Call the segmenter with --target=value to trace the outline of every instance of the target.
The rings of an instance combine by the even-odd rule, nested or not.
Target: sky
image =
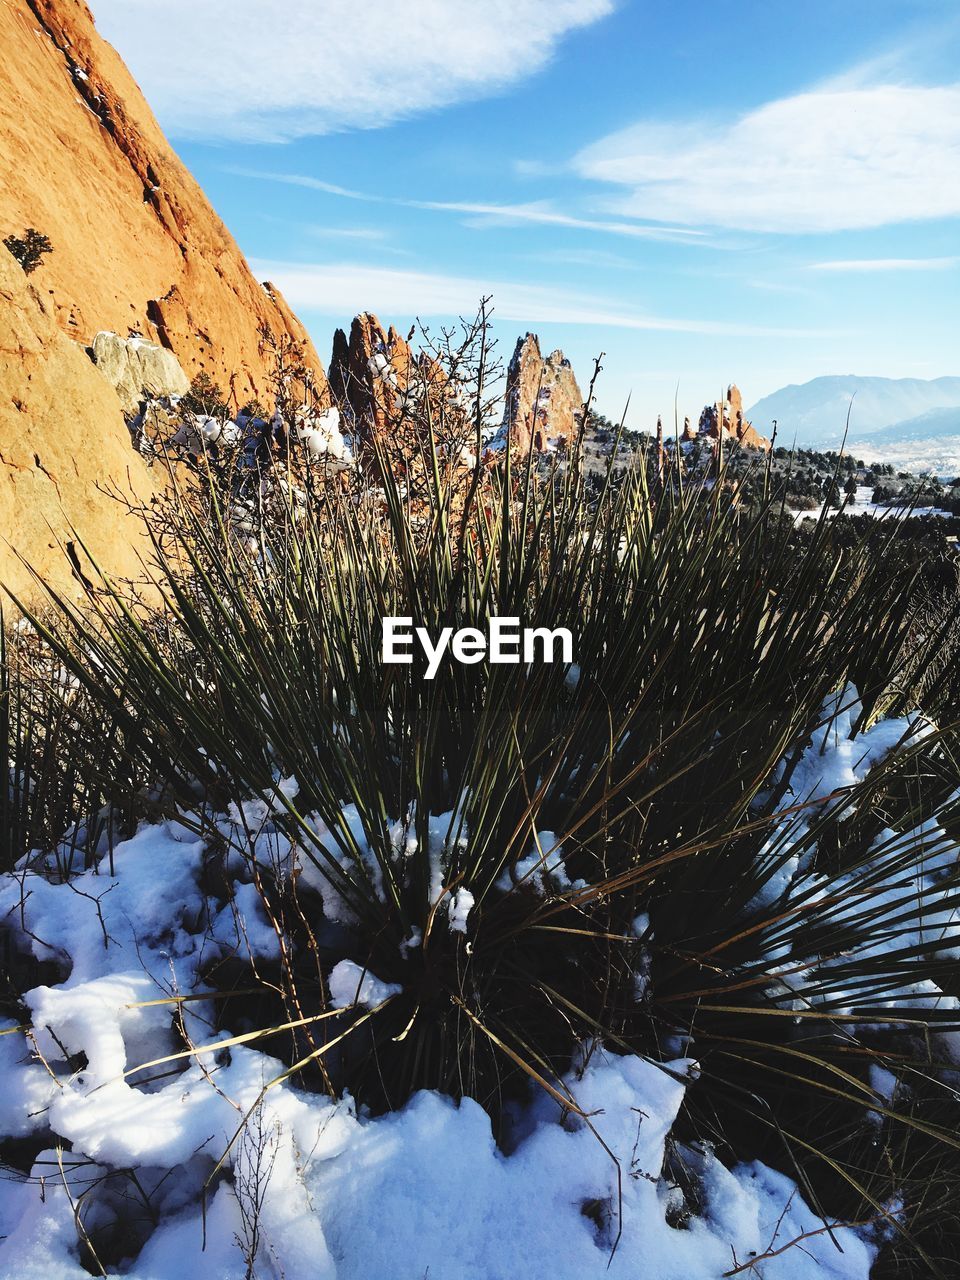
[[[232,231],[259,278],[276,281],[328,359],[333,329],[366,309],[405,330],[417,319],[437,330],[492,295],[500,354],[507,360],[517,335],[534,330],[545,349],[564,348],[584,384],[603,351],[598,408],[635,429],[697,413],[730,382],[739,383],[747,406],[784,385],[831,373],[926,378],[960,374],[960,2],[951,0],[432,0],[91,0],[98,27],[123,55],[174,145]]]

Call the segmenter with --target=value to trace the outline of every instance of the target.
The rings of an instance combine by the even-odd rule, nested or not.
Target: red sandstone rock
[[[505,411],[501,433],[509,442],[510,448],[522,456],[532,449],[541,452],[557,446],[569,447],[575,442],[579,432],[583,408],[583,397],[569,360],[558,350],[544,358],[536,334],[528,333],[518,341],[508,369]]]
[[[115,50],[99,36],[84,0],[2,0],[0,16],[0,239],[33,226],[50,238],[54,249],[30,279],[44,293],[63,332],[85,344],[98,332],[137,333],[172,350],[190,379],[203,370],[240,404],[267,391],[270,358],[259,351],[261,325],[301,343],[321,390],[324,385],[321,363],[306,333],[274,287],[257,283],[234,240],[166,140],[143,97]]]
[[[137,553],[149,551],[140,523],[111,492],[127,493],[136,504],[149,501],[153,486],[145,464],[133,450],[116,391],[79,346],[61,334],[49,299],[32,285],[11,255],[0,245],[0,535],[0,582],[20,595],[36,596],[35,583],[17,552],[50,584],[73,595],[80,591],[62,547],[78,534],[102,566],[115,574],[136,577],[143,571]]]
[[[698,435],[716,441],[735,442],[747,447],[769,451],[772,442],[759,434],[744,417],[741,392],[735,384],[731,384],[722,403],[705,406],[700,418]],[[693,434],[688,437],[685,426],[684,438],[696,438]]]
[[[329,374],[329,384],[333,398],[343,410],[349,424],[360,441],[367,440],[376,433],[384,434],[395,427],[401,401],[408,388],[416,363],[408,343],[393,327],[385,331],[377,316],[371,313],[362,313],[353,319],[349,340],[341,329],[335,332]]]

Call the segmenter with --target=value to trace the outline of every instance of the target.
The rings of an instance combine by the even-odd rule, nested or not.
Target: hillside
[[[31,586],[31,573],[16,555],[18,551],[59,591],[71,589],[70,564],[57,543],[72,538],[77,528],[93,554],[118,573],[137,572],[137,543],[145,543],[138,522],[127,517],[121,503],[105,492],[119,487],[137,497],[148,498],[152,485],[145,465],[130,447],[130,438],[116,394],[80,348],[59,332],[48,299],[32,286],[13,258],[0,246],[0,533],[0,581],[19,595]],[[14,394],[7,393],[13,379],[17,384]]]
[[[960,436],[960,405],[935,409],[869,433],[866,438],[872,446],[895,445],[911,441],[931,442]]]
[[[853,443],[858,453],[870,462],[883,461],[894,465],[899,470],[910,470],[937,475],[943,480],[960,475],[960,409],[933,410],[919,417],[881,430]]]
[[[934,380],[898,379],[842,375],[820,377],[803,384],[787,386],[760,400],[748,410],[748,415],[762,431],[776,418],[780,444],[791,443],[795,438],[801,446],[837,447],[843,436],[849,410],[851,440],[914,419],[931,411],[960,407],[960,377],[942,377]],[[890,437],[889,443],[896,443],[905,437]]]
[[[123,574],[137,570],[130,523],[115,491],[148,499],[163,478],[134,454],[124,418],[136,411],[137,389],[125,386],[122,400],[114,389],[124,378],[124,364],[163,356],[174,375],[168,389],[182,389],[201,371],[218,383],[236,409],[257,393],[267,397],[271,357],[260,352],[261,328],[298,342],[321,390],[326,387],[321,363],[305,331],[276,291],[255,281],[234,240],[167,142],[142,95],[114,50],[99,37],[83,0],[0,0],[0,241],[7,242],[34,227],[52,246],[28,274],[0,242],[0,529],[0,582],[21,591],[30,584],[20,554],[60,588],[71,583],[61,544],[80,534],[107,566]],[[103,330],[138,337],[129,345],[113,340],[114,368],[105,362],[104,339],[98,340],[98,373],[85,350]]]
[[[114,49],[99,36],[84,0],[1,0],[0,45],[4,52],[0,82],[0,240],[32,226],[50,239],[53,249],[32,280],[48,297],[62,331],[87,344],[98,330],[112,330],[124,337],[134,331],[173,350],[189,378],[203,370],[226,387],[232,376],[239,401],[264,390],[268,365],[258,351],[260,325],[305,343],[309,362],[322,377],[320,362],[305,332],[277,292],[256,282],[235,242],[165,138],[141,92]]]

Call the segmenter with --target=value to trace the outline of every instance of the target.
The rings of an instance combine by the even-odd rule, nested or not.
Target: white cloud
[[[834,260],[810,264],[809,270],[840,273],[864,273],[898,271],[926,271],[949,270],[960,265],[960,257],[954,256],[945,257],[864,259]]]
[[[355,201],[458,214],[468,217],[470,226],[515,226],[527,224],[554,226],[592,231],[635,238],[676,239],[695,243],[704,237],[704,232],[686,227],[674,227],[582,217],[556,210],[549,201],[504,204],[481,202],[430,201],[366,193],[334,184],[309,175],[231,167],[226,171],[241,177],[303,187]]]
[[[309,264],[256,260],[251,264],[257,277],[273,281],[295,309],[343,318],[367,309],[389,318],[466,316],[475,313],[481,297],[492,295],[497,317],[525,324],[542,323],[749,337],[791,337],[823,335],[829,331],[785,329],[710,320],[657,317],[622,308],[616,301],[549,286],[343,263]]]
[[[312,237],[323,239],[343,239],[374,242],[382,241],[387,238],[387,233],[383,228],[361,227],[332,227],[312,225],[307,230]]]
[[[606,250],[586,247],[581,249],[565,248],[548,248],[525,254],[524,260],[548,263],[554,266],[590,268],[603,271],[636,271],[642,268],[640,261]]]
[[[610,14],[615,0],[408,0],[403,7],[390,0],[287,0],[281,5],[255,0],[91,0],[99,28],[124,57],[166,129],[181,136],[274,141],[354,127],[375,127],[424,110],[498,91],[540,70],[565,34]]]
[[[473,218],[473,224],[508,225],[537,224],[587,230],[638,238],[673,238],[687,239],[700,237],[704,233],[690,228],[678,228],[581,217],[554,210],[548,202],[534,202],[522,204],[493,204],[462,202],[403,201],[402,203],[418,208],[466,214]]]
[[[885,83],[871,87],[825,88],[770,102],[726,124],[641,122],[600,140],[579,153],[572,163],[581,176],[629,187],[629,193],[610,203],[616,214],[693,225],[712,225],[764,232],[817,232],[875,227],[907,221],[960,215],[960,84],[929,88]]]

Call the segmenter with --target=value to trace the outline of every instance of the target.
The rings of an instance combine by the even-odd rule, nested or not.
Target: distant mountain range
[[[909,442],[960,435],[960,377],[943,377],[933,380],[881,378],[845,375],[820,377],[803,384],[787,386],[758,401],[746,413],[757,430],[769,435],[773,419],[778,423],[778,444],[789,445],[796,441],[801,447],[836,448],[841,443],[849,414],[850,426],[849,443],[904,445]]]
[[[945,438],[960,437],[960,405],[930,410],[917,416],[865,434],[851,434],[853,443],[864,442],[876,447],[886,444],[900,445],[912,442],[941,440]]]

